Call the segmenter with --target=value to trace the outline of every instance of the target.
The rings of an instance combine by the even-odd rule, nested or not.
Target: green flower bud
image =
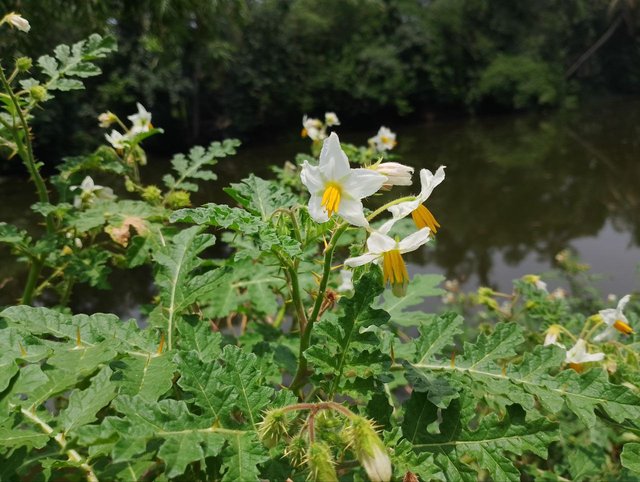
[[[47,96],[47,91],[43,86],[39,85],[33,85],[29,90],[29,92],[31,96],[35,101],[39,102],[45,100]]]
[[[125,180],[125,188],[127,191],[128,192],[134,192],[136,189],[135,183],[128,177]]]
[[[338,482],[338,479],[334,464],[332,455],[329,447],[326,443],[320,442],[312,442],[309,448],[307,456],[307,463],[310,470],[310,475],[309,479],[313,482]]]
[[[154,185],[150,185],[145,188],[142,194],[142,198],[149,203],[156,204],[160,202],[162,197],[162,191],[158,187]]]
[[[270,448],[275,446],[279,442],[288,439],[288,430],[289,420],[286,412],[281,409],[274,409],[266,412],[263,421],[259,423],[258,433],[264,445]]]
[[[305,463],[307,455],[307,443],[302,436],[298,435],[291,439],[287,447],[284,452],[285,456],[290,460],[292,466],[296,467],[300,466]]]
[[[173,209],[176,209],[191,206],[190,194],[185,191],[175,191],[170,193],[166,196],[165,201],[168,206]]]
[[[32,59],[29,57],[20,57],[16,59],[15,65],[18,71],[22,72],[27,71],[32,67]]]
[[[363,417],[355,416],[351,421],[351,426],[346,429],[346,436],[350,447],[365,470],[369,479],[373,482],[390,482],[392,475],[391,463],[385,446],[374,429],[373,422]]]

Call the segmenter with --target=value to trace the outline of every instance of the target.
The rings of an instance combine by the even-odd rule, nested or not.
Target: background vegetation
[[[66,97],[41,118],[40,147],[50,159],[95,140],[95,115],[109,107],[119,113],[138,99],[152,109],[159,124],[176,134],[162,141],[175,144],[154,147],[177,149],[221,135],[238,135],[246,139],[272,134],[299,122],[302,113],[317,113],[329,106],[340,106],[340,118],[352,125],[367,124],[373,115],[434,117],[443,112],[487,112],[572,105],[582,97],[604,92],[637,93],[640,75],[637,29],[640,11],[631,0],[541,0],[534,2],[515,2],[508,0],[189,0],[1,0],[1,11],[20,10],[34,27],[30,36],[10,34],[0,47],[0,56],[6,61],[17,52],[37,57],[60,43],[71,43],[94,32],[115,36],[120,51],[105,66],[105,75],[98,84],[88,85],[90,95]],[[67,121],[63,127],[47,121],[62,114]]]

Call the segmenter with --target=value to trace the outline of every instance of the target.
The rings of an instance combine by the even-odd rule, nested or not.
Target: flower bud
[[[264,445],[270,448],[275,446],[279,442],[285,440],[288,436],[288,428],[289,420],[286,412],[281,409],[274,409],[267,412],[266,413],[263,420],[259,423],[258,433]]]
[[[117,121],[117,119],[116,115],[109,111],[101,113],[98,117],[99,125],[99,127],[103,128],[107,128],[111,126],[113,123]]]
[[[39,85],[33,85],[29,90],[29,92],[31,96],[35,101],[40,102],[46,99],[47,95],[47,91],[43,86]]]
[[[150,203],[155,204],[160,202],[162,197],[162,192],[157,186],[153,185],[148,185],[144,190],[142,194],[142,198],[146,201]]]
[[[385,162],[372,166],[371,168],[387,177],[387,182],[384,183],[383,188],[388,189],[395,185],[400,186],[410,186],[412,183],[412,175],[414,171],[412,167],[395,162]]]
[[[16,59],[15,65],[18,71],[23,72],[27,71],[31,68],[33,63],[31,58],[29,57],[20,57]]]
[[[347,428],[346,434],[350,447],[365,470],[369,479],[373,482],[390,482],[392,475],[391,462],[384,444],[377,434],[371,421],[363,417],[356,416],[351,421],[351,426]]]
[[[177,209],[190,206],[191,204],[190,195],[188,192],[179,190],[170,193],[166,196],[165,200],[168,206],[173,209]]]
[[[4,16],[1,23],[7,22],[13,27],[23,32],[29,32],[30,28],[30,24],[25,18],[18,14],[12,12]]]
[[[309,448],[307,456],[307,461],[310,471],[310,480],[313,482],[338,482],[337,474],[335,469],[332,455],[329,447],[326,443],[320,442],[312,442]]]
[[[307,456],[307,442],[299,435],[297,435],[290,440],[290,441],[283,454],[288,458],[290,462],[293,467],[298,467],[305,463]]]

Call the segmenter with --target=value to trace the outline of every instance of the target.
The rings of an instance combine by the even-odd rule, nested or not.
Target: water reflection
[[[397,129],[400,153],[408,164],[436,169],[441,163],[447,166],[447,180],[436,189],[428,205],[442,225],[435,246],[416,253],[411,259],[413,272],[438,272],[467,282],[465,288],[470,289],[480,284],[507,290],[512,279],[528,272],[546,271],[552,268],[555,254],[570,246],[599,272],[612,275],[601,284],[605,290],[622,294],[637,286],[635,268],[640,258],[640,162],[640,99],[613,99],[571,112],[489,118],[415,125]],[[305,141],[295,139],[271,145],[241,149],[239,155],[218,166],[219,181],[205,187],[194,202],[229,201],[220,188],[252,172],[269,177],[268,165],[279,164],[309,147]],[[73,310],[78,311],[110,310],[125,316],[139,316],[139,305],[151,301],[150,270],[141,270],[136,274],[116,273],[111,280],[114,290],[106,293],[84,288],[73,297]],[[0,219],[25,226],[34,221],[24,216],[25,210],[33,200],[32,188],[24,181],[6,180],[0,186]],[[4,247],[0,252],[0,280],[15,277],[0,293],[0,305],[15,302],[23,267],[8,262],[9,257]],[[145,181],[154,182],[166,169],[168,163],[154,162],[144,171]],[[372,132],[340,132],[344,140],[363,143]]]

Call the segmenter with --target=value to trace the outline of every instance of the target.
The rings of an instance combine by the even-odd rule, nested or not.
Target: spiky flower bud
[[[302,465],[305,463],[307,455],[307,443],[303,437],[299,435],[297,435],[290,440],[290,441],[283,454],[290,460],[292,466],[297,467]]]
[[[168,206],[173,209],[176,209],[191,206],[190,194],[185,191],[178,190],[170,193],[165,199]]]
[[[156,204],[160,202],[162,197],[162,192],[157,186],[153,185],[148,185],[144,190],[142,194],[142,198],[149,203]]]
[[[390,482],[392,475],[391,462],[385,446],[379,437],[374,427],[373,422],[363,417],[357,416],[351,419],[351,424],[346,431],[346,436],[350,447],[365,470],[369,478],[373,482]]]
[[[35,101],[39,102],[45,100],[47,96],[47,91],[43,86],[39,85],[33,85],[29,90],[29,92],[31,96]]]
[[[276,445],[280,442],[288,438],[288,431],[289,419],[286,412],[281,409],[274,409],[266,412],[262,422],[259,423],[258,433],[264,445],[270,448]]]
[[[309,479],[313,482],[338,482],[338,479],[334,464],[333,458],[329,446],[323,442],[312,442],[308,450],[307,457],[307,463],[310,470],[310,475]]]
[[[32,59],[29,57],[20,57],[16,59],[15,65],[17,69],[21,72],[28,71],[32,66]]]

